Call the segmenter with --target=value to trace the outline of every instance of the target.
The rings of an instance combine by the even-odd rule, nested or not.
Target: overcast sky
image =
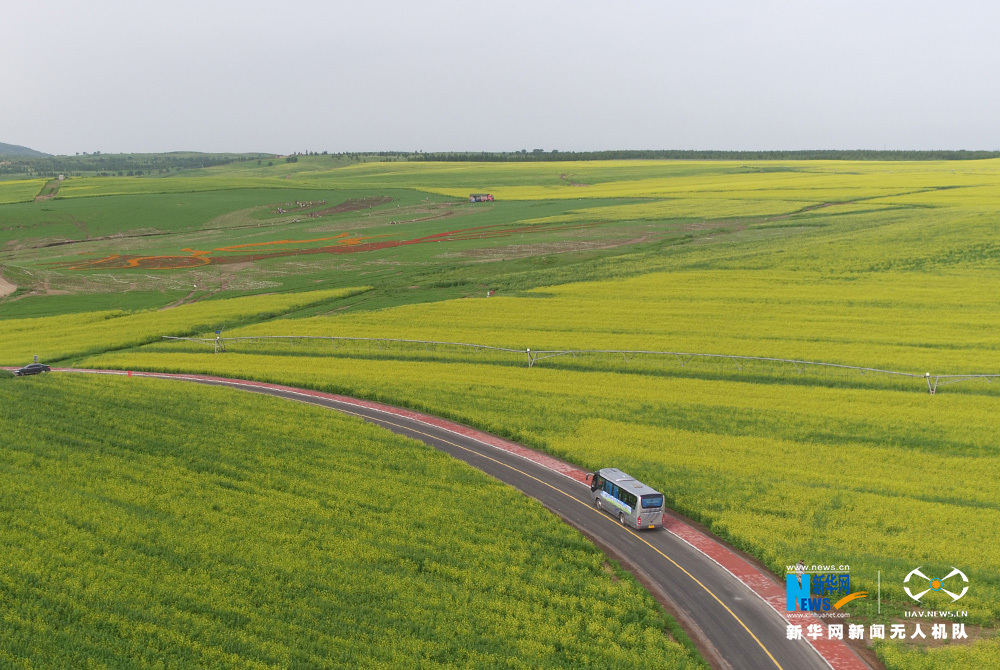
[[[823,148],[924,149],[1000,149],[1000,2],[952,0],[782,1],[568,0],[500,1],[176,0],[50,0],[41,4],[3,0],[0,30],[0,141],[56,154],[81,152],[250,151],[285,153],[300,151],[412,150],[789,149]]]

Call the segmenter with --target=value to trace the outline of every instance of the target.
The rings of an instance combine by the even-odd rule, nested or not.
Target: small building
[[[469,199],[469,203],[483,202],[490,201],[494,201],[494,198],[492,194],[484,193],[480,193],[476,194],[470,194]]]

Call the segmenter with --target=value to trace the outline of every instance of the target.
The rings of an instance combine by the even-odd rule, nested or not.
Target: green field
[[[312,157],[271,167],[245,163],[154,179],[68,179],[54,200],[0,206],[2,275],[20,288],[0,304],[0,331],[16,364],[29,353],[83,365],[219,373],[338,391],[435,412],[520,440],[588,467],[618,466],[666,492],[674,507],[763,561],[779,575],[798,559],[851,564],[854,583],[871,590],[881,570],[884,615],[898,617],[910,604],[898,583],[917,565],[964,569],[974,584],[963,602],[974,641],[968,645],[881,644],[875,649],[890,668],[990,667],[1000,648],[993,632],[1000,617],[1000,565],[991,543],[1000,531],[996,429],[1000,384],[966,380],[928,395],[926,382],[847,370],[660,356],[566,355],[526,367],[526,355],[482,353],[442,347],[265,341],[232,344],[222,356],[202,344],[157,342],[157,335],[198,332],[212,338],[217,315],[238,307],[225,335],[299,335],[435,340],[531,349],[622,349],[788,358],[924,374],[998,374],[1000,161],[882,162],[810,161],[795,162],[659,161],[506,164],[370,163],[340,167],[332,158]],[[168,325],[154,310],[120,317],[124,333],[106,345],[74,324],[101,317],[77,311],[152,308],[178,303]],[[345,290],[255,316],[232,297],[275,292],[290,297],[315,288]],[[498,201],[473,205],[464,199],[470,191],[490,191]],[[38,323],[67,334],[32,341]],[[874,601],[861,601],[855,612],[874,621]],[[306,198],[310,204],[291,213],[278,205]],[[145,212],[142,227],[121,229],[136,212]],[[94,220],[91,239],[72,221]]]
[[[859,272],[887,269],[937,270],[982,265],[996,259],[991,216],[998,204],[997,173],[1000,161],[901,163],[815,161],[768,163],[640,161],[540,164],[363,163],[346,167],[334,157],[312,156],[268,167],[251,161],[155,177],[67,178],[54,199],[31,202],[45,182],[0,182],[0,245],[0,273],[19,290],[2,303],[0,318],[55,315],[71,311],[160,307],[194,292],[193,299],[364,285],[374,286],[362,309],[479,295],[489,287],[509,291],[679,267],[735,267],[807,269]],[[486,190],[498,195],[495,203],[468,204],[467,193]],[[770,252],[790,237],[800,241],[790,256],[777,258]]]

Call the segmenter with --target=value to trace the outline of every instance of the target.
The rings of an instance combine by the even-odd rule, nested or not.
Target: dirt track
[[[0,275],[0,299],[1,299],[12,293],[17,290],[17,286],[7,281]]]

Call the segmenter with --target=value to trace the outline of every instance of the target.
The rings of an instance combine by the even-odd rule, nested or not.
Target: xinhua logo
[[[823,574],[786,574],[786,608],[790,613],[797,610],[815,612],[829,611],[833,609],[839,609],[852,600],[868,597],[867,591],[850,592],[850,574],[832,573]],[[831,596],[839,597],[835,602]]]
[[[917,577],[927,581],[914,580],[914,587],[917,591],[926,585],[927,588],[915,594],[911,591],[909,586],[904,586],[906,593],[915,601],[920,602],[921,598],[931,591],[942,592],[951,597],[953,601],[957,601],[965,595],[968,590],[968,578],[962,571],[952,566],[952,570],[948,575],[943,578],[930,578],[921,571],[921,566],[911,571],[903,581],[905,585],[910,582],[911,578]],[[960,576],[965,585],[961,592],[957,594],[945,588],[945,581],[957,575]]]

